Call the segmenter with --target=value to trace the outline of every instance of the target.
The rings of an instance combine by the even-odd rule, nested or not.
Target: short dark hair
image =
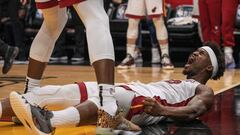
[[[220,79],[220,77],[222,77],[224,73],[225,69],[225,61],[224,54],[220,47],[221,46],[216,43],[217,42],[210,41],[206,42],[202,45],[205,46],[209,46],[214,52],[217,58],[218,66],[218,71],[216,75],[211,79],[216,80]]]

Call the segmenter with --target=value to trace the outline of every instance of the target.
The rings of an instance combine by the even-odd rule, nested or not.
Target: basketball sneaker
[[[2,70],[3,75],[4,74],[8,73],[11,68],[13,64],[13,62],[17,56],[19,52],[19,48],[17,47],[8,47],[8,48],[5,54],[4,58],[4,62]]]
[[[231,54],[225,54],[225,65],[227,69],[234,69],[236,66],[235,61],[232,55],[231,57]]]
[[[134,56],[135,54],[134,58],[134,62],[137,63],[142,63],[143,61],[142,57],[142,53],[138,51],[135,51],[135,52]]]
[[[136,67],[135,61],[133,57],[129,54],[127,54],[127,55],[123,61],[117,66],[117,68],[122,69],[126,69],[134,67]]]
[[[168,54],[163,54],[161,62],[162,66],[163,69],[170,70],[174,69],[174,66],[171,62],[170,58]]]
[[[36,107],[28,103],[26,99],[22,96],[16,92],[11,92],[10,95],[10,103],[16,115],[23,124],[29,134],[40,135],[50,135],[54,133],[55,129],[51,126],[50,122],[50,118],[54,117],[53,116],[53,113],[50,111],[43,109],[39,107]]]
[[[153,48],[151,49],[152,55],[151,63],[153,64],[156,64],[161,62],[160,58],[160,54],[158,48]]]

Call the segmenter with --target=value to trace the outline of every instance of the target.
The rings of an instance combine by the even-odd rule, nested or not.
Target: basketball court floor
[[[240,69],[236,69],[232,70],[227,70],[222,78],[217,81],[209,81],[207,85],[213,88],[215,95],[214,104],[211,111],[206,114],[198,120],[184,123],[177,123],[167,120],[155,125],[147,127],[143,127],[143,131],[135,133],[119,131],[116,131],[116,134],[121,134],[132,135],[136,134],[151,135],[189,135],[187,134],[196,135],[240,135]],[[95,75],[93,69],[89,66],[61,66],[49,65],[47,68],[41,85],[49,85],[47,84],[58,85],[67,84],[76,82],[87,81],[95,81]],[[121,82],[140,81],[144,83],[166,79],[185,79],[185,76],[181,74],[183,68],[176,68],[172,71],[165,71],[158,67],[137,67],[137,68],[126,70],[120,70],[116,69],[116,82]],[[0,75],[0,99],[7,97],[10,92],[13,91],[23,92],[25,77],[27,69],[27,65],[14,65],[11,71],[6,75]],[[90,135],[94,134],[95,126],[93,125],[88,125],[75,128],[60,128],[56,130],[55,135]],[[23,126],[15,124],[11,122],[0,122],[0,135],[22,135],[27,134]]]

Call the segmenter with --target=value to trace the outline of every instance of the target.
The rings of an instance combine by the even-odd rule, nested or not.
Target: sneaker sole
[[[174,66],[165,66],[161,68],[164,70],[173,70],[174,68]]]
[[[117,66],[118,69],[126,69],[135,68],[136,66],[136,64],[129,66]]]
[[[10,95],[10,103],[12,107],[13,110],[18,118],[22,123],[26,129],[29,134],[32,135],[50,135],[45,133],[44,133],[37,129],[33,121],[31,112],[31,108],[29,104],[28,103],[24,103],[26,102],[25,99],[23,99],[21,95],[20,95],[16,92],[11,92]]]

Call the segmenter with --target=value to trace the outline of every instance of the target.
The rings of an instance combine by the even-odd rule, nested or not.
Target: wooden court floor
[[[41,84],[42,86],[50,84],[53,85],[59,85],[72,83],[76,82],[87,81],[96,81],[94,71],[90,66],[61,66],[49,65],[46,70]],[[171,71],[165,71],[158,67],[137,67],[137,68],[126,70],[120,70],[116,69],[116,73],[115,77],[117,82],[123,82],[140,81],[146,83],[154,81],[157,81],[165,79],[185,79],[185,77],[182,73],[182,68],[176,68]],[[14,90],[15,91],[23,92],[24,86],[25,77],[27,69],[27,65],[14,65],[11,71],[6,75],[0,75],[0,99],[8,96],[9,92]],[[234,69],[232,70],[227,70],[224,75],[220,80],[216,81],[209,81],[207,85],[213,88],[216,95],[217,94],[239,85],[240,85],[240,69]],[[57,129],[56,132],[57,135],[89,135],[94,134],[95,125],[90,125],[88,126],[84,126],[76,128],[65,128]],[[25,129],[21,126],[17,126],[10,122],[0,122],[0,135],[17,135],[26,134]]]

